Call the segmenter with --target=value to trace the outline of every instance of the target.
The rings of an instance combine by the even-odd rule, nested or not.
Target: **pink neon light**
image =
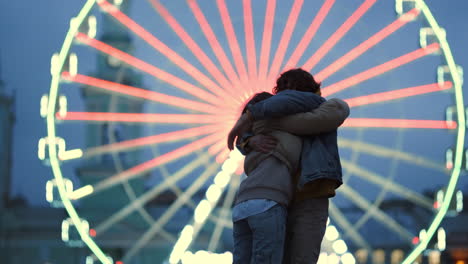
[[[217,143],[212,145],[208,150],[208,151],[211,155],[215,155],[225,148],[226,148],[226,143],[223,141],[219,141],[221,142],[217,142]]]
[[[304,65],[303,68],[308,71],[311,71],[316,64],[327,54],[346,33],[354,26],[357,22],[369,9],[377,0],[366,0],[335,32],[309,59]]]
[[[221,66],[224,70],[230,79],[232,83],[238,83],[240,82],[239,78],[237,74],[234,70],[232,65],[230,61],[227,57],[218,40],[211,27],[197,3],[196,0],[191,0],[187,2],[200,26],[200,27],[213,50],[214,53],[220,63]]]
[[[437,83],[419,86],[407,88],[391,91],[379,93],[347,99],[345,100],[350,107],[354,107],[358,106],[371,104],[381,102],[418,95],[427,93],[440,91],[449,89],[453,87],[453,82],[447,81],[441,86]]]
[[[179,158],[192,153],[197,150],[207,146],[221,139],[220,134],[213,134],[208,136],[190,143],[172,151],[159,156],[155,158],[133,167],[129,169],[108,178],[99,183],[94,187],[94,191],[97,192],[112,186],[120,182],[134,178],[149,171],[154,168],[161,165],[175,160]]]
[[[243,173],[244,173],[244,168],[243,166],[239,166],[236,171],[235,174],[240,175]],[[244,161],[241,161],[240,164],[244,164]]]
[[[66,117],[61,117],[59,113],[56,114],[57,120],[78,121],[111,122],[142,123],[163,123],[184,124],[188,123],[195,124],[203,124],[220,122],[225,121],[225,117],[210,115],[182,114],[159,114],[137,113],[120,113],[98,112],[67,112]]]
[[[343,56],[327,67],[315,75],[315,78],[319,81],[323,81],[332,74],[339,70],[374,46],[409,22],[413,18],[419,15],[419,10],[415,8],[399,18],[363,42]]]
[[[96,230],[91,228],[90,230],[89,228],[89,235],[92,237],[96,237],[97,233],[96,235]]]
[[[194,137],[208,134],[216,132],[221,130],[220,125],[207,125],[204,126],[192,128],[171,132],[156,135],[118,142],[114,143],[91,148],[87,149],[83,154],[83,157],[87,158],[100,155],[107,153],[114,152],[120,152],[133,150],[141,147],[164,142],[169,142],[186,139]]]
[[[264,82],[266,81],[269,59],[270,55],[271,43],[273,27],[274,19],[276,4],[276,0],[269,0],[267,4],[266,9],[264,24],[262,40],[260,60],[259,71],[259,79]]]
[[[420,240],[419,241],[419,237],[415,236],[414,238],[413,236],[412,242],[414,245],[418,244]]]
[[[196,68],[158,39],[147,31],[142,27],[123,13],[116,7],[108,2],[103,0],[97,3],[107,12],[147,42],[155,49],[163,54],[175,64],[179,66],[183,70],[210,90],[221,97],[226,97],[226,92],[223,90],[207,77]],[[215,65],[209,65],[212,66],[209,70],[216,69]],[[210,63],[204,60],[201,63],[206,67],[205,63]],[[207,58],[202,58],[196,57],[200,59],[209,59]]]
[[[249,76],[251,81],[257,79],[257,63],[255,43],[253,24],[251,0],[243,0],[244,12],[244,24],[246,44],[247,59],[248,65]]]
[[[217,155],[215,159],[217,163],[220,163],[221,164],[228,158],[230,151],[228,148],[226,148],[222,150],[220,154]]]
[[[229,45],[235,64],[241,80],[245,83],[247,83],[248,76],[244,62],[242,53],[240,49],[236,35],[231,21],[230,15],[227,8],[224,0],[217,0],[218,7],[222,21],[227,37]]]
[[[95,87],[114,92],[148,100],[165,104],[198,111],[202,112],[216,114],[214,113],[219,113],[224,110],[219,107],[215,107],[212,105],[168,95],[144,89],[113,82],[79,74],[72,76],[67,72],[63,72],[61,77],[65,80],[78,83]]]
[[[170,13],[160,2],[159,0],[150,0],[150,2],[179,37],[192,52],[199,61],[218,82],[226,91],[232,92],[231,84],[225,77],[218,69],[218,68],[210,59],[206,54],[200,47],[190,36],[185,30],[178,22]],[[234,93],[230,95],[236,95]]]
[[[454,129],[457,127],[457,123],[453,121],[451,122],[435,120],[423,120],[401,119],[389,119],[367,118],[348,118],[342,126],[347,127],[364,127],[387,128],[412,128],[435,129]]]
[[[302,0],[295,0],[295,1],[292,7],[283,32],[281,36],[282,36],[280,41],[272,63],[270,71],[267,79],[270,80],[274,78],[278,75],[281,64],[282,63],[288,46],[293,32],[295,27],[304,1]]]
[[[440,46],[438,43],[433,43],[425,48],[421,48],[412,52],[408,53],[397,58],[372,68],[367,70],[348,78],[331,85],[322,89],[322,96],[329,96],[337,92],[381,74],[410,62],[439,50]]]
[[[287,70],[296,66],[300,58],[303,54],[305,50],[310,43],[326,17],[336,0],[326,0],[311,23],[306,32],[294,51],[289,60],[286,64],[283,70]]]
[[[85,34],[81,33],[77,33],[76,39],[84,44],[88,45],[104,53],[114,57],[132,66],[157,78],[180,89],[201,99],[214,104],[215,105],[222,105],[226,103],[225,101],[220,99],[212,94],[205,91],[179,78],[156,67],[134,57],[129,54],[115,48],[105,43],[95,39],[90,38]]]

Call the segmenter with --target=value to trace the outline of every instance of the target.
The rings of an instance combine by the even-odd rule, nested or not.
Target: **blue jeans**
[[[234,248],[234,264],[245,264],[282,263],[284,247],[287,215],[287,210],[285,206],[277,204],[266,211],[246,218],[238,221],[234,222],[233,226]]]

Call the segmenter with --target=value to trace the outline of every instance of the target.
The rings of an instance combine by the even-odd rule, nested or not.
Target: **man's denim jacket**
[[[299,179],[297,187],[299,190],[307,183],[323,178],[337,181],[337,187],[342,184],[342,170],[337,143],[337,128],[333,131],[317,135],[303,136],[303,144],[301,156],[301,175]],[[298,113],[309,112],[318,107],[321,103],[325,102],[325,99],[316,94],[309,92],[303,92],[292,90],[285,90],[270,98],[247,107],[255,120],[278,118]]]

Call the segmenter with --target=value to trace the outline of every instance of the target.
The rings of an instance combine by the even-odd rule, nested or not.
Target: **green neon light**
[[[447,212],[452,197],[454,193],[457,182],[460,175],[462,164],[462,156],[464,144],[465,130],[466,126],[462,88],[462,81],[458,71],[452,54],[444,33],[433,16],[428,7],[423,0],[416,0],[417,5],[424,15],[439,41],[442,50],[454,82],[454,87],[457,113],[458,122],[457,141],[455,151],[455,160],[452,172],[447,188],[443,203],[439,211],[435,216],[433,221],[427,230],[427,239],[420,242],[401,264],[411,264],[422,252],[426,248],[429,241],[435,233],[440,224]]]
[[[55,123],[55,110],[60,80],[60,74],[72,44],[75,35],[78,31],[79,27],[87,16],[92,8],[95,4],[96,0],[88,0],[72,23],[70,23],[70,28],[67,33],[59,55],[59,62],[52,75],[49,97],[49,103],[47,113],[47,128],[48,136],[52,138],[56,138]],[[77,229],[81,238],[101,263],[108,264],[113,264],[106,256],[89,235],[82,228],[81,221],[75,209],[67,196],[63,179],[55,147],[50,144],[49,147],[50,163],[54,176],[57,181],[58,190],[64,206]]]

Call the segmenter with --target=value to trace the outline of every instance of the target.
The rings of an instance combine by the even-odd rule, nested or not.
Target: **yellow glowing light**
[[[59,155],[59,159],[63,161],[68,160],[77,159],[82,157],[83,155],[83,151],[80,149],[75,149],[66,151],[62,152],[59,152],[58,157]]]
[[[337,254],[344,254],[348,249],[346,243],[342,240],[340,239],[333,242],[332,247]]]
[[[194,219],[196,223],[202,223],[206,219],[210,212],[212,208],[212,207],[209,201],[204,199],[204,200],[201,201],[196,208],[194,214]]]
[[[337,230],[335,226],[331,225],[329,225],[326,229],[326,231],[325,236],[327,240],[332,241],[336,240],[339,236],[338,230]]]
[[[208,189],[206,193],[206,196],[209,202],[213,204],[215,202],[219,199],[220,196],[222,191],[221,190],[217,185],[211,185]]]
[[[78,71],[78,58],[76,54],[75,53],[71,53],[69,56],[69,72],[71,76],[76,76],[76,75]]]
[[[49,95],[45,94],[41,97],[40,104],[40,116],[44,118],[45,118],[47,114],[48,100],[48,96]]]
[[[91,38],[95,38],[97,34],[97,20],[95,16],[94,15],[90,15],[88,18],[88,31],[87,35]]]
[[[60,60],[59,55],[58,53],[54,53],[51,58],[51,64],[50,71],[51,75],[57,74],[58,70],[60,67]]]
[[[68,194],[68,198],[71,200],[77,200],[89,195],[93,193],[94,190],[92,185],[87,185],[74,191]]]
[[[226,172],[222,171],[220,171],[215,177],[214,182],[219,188],[223,188],[229,183],[230,177]]]
[[[354,257],[351,253],[347,252],[349,253],[346,253],[341,256],[341,260],[342,264],[355,264],[356,262],[355,258]]]

